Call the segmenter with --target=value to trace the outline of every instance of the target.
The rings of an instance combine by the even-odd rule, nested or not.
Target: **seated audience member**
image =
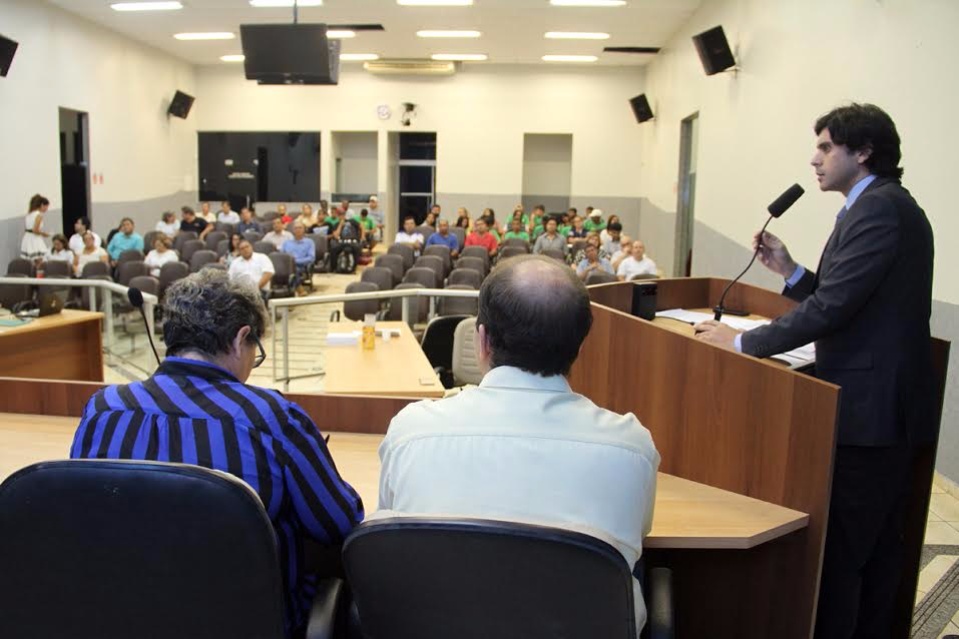
[[[217,217],[215,213],[211,210],[211,204],[208,202],[201,202],[201,210],[198,217],[204,220],[208,224],[215,225],[217,221]]]
[[[473,246],[483,246],[491,257],[496,255],[498,248],[498,241],[489,230],[489,220],[485,217],[479,217],[474,224],[474,230],[466,237],[464,247]]]
[[[239,243],[244,239],[244,236],[236,232],[234,232],[230,237],[230,243],[229,248],[226,254],[220,258],[220,262],[224,264],[228,267],[233,264],[231,263],[240,257]]]
[[[332,234],[338,227],[340,222],[340,218],[338,214],[338,207],[333,207],[331,208],[327,208],[324,216],[322,219],[321,224],[327,227],[327,235]]]
[[[175,213],[171,211],[168,211],[163,213],[161,220],[156,223],[155,230],[162,233],[168,237],[173,238],[177,234],[180,229],[179,221],[177,221]]]
[[[585,256],[576,266],[576,273],[583,281],[594,270],[603,271],[610,274],[615,274],[611,264],[608,259],[599,257],[599,249],[592,244],[588,244],[584,250]]]
[[[610,257],[601,246],[601,244],[598,233],[592,232],[586,236],[587,247],[591,245],[596,247],[598,251],[598,260],[610,259]],[[586,257],[585,252],[585,248],[584,248],[577,251],[572,257],[571,264],[574,266],[579,264]]]
[[[415,219],[411,216],[407,216],[403,222],[403,230],[399,231],[396,236],[394,242],[396,244],[406,244],[412,246],[415,252],[419,252],[424,245],[424,239],[422,234],[415,231],[416,226]]]
[[[439,220],[441,217],[441,213],[442,209],[440,205],[434,203],[431,207],[430,211],[433,215],[434,222]]]
[[[621,234],[620,250],[619,250],[612,254],[609,258],[614,271],[617,271],[619,266],[625,258],[631,254],[633,241],[630,237],[624,234]]]
[[[83,235],[84,246],[79,252],[75,253],[74,260],[74,270],[77,277],[82,276],[84,267],[87,263],[94,262],[102,262],[109,265],[109,255],[106,250],[102,247],[98,239],[92,231],[88,231]]]
[[[262,241],[270,242],[275,246],[277,251],[282,250],[283,245],[289,240],[293,239],[293,235],[285,229],[285,224],[280,217],[273,219],[272,230],[263,236]]]
[[[612,214],[606,221],[606,228],[600,231],[599,233],[601,244],[606,249],[606,245],[610,238],[610,227],[615,223],[620,225],[620,231],[621,229],[621,221],[618,215]]]
[[[319,223],[311,205],[305,202],[301,207],[300,215],[296,219],[296,221],[301,222],[304,226],[304,230],[309,230]]]
[[[501,242],[502,238],[505,234],[505,231],[497,221],[495,211],[491,208],[485,208],[482,216],[486,223],[488,232],[493,236],[497,243]]]
[[[545,232],[537,237],[533,249],[534,254],[540,254],[549,249],[565,252],[567,245],[567,240],[558,234],[557,229],[557,221],[553,218],[547,218],[545,224]]]
[[[307,294],[302,282],[308,277],[308,269],[316,262],[315,243],[306,237],[306,226],[298,219],[293,226],[293,239],[287,240],[282,247],[282,252],[291,255],[294,259],[296,270],[295,279],[296,296],[302,296]]]
[[[347,199],[342,199],[339,207],[344,213],[345,219],[351,220],[357,217],[356,213],[350,208],[351,202]]]
[[[426,214],[423,225],[434,229],[436,228],[438,217],[437,219],[436,214],[431,211]]]
[[[460,207],[457,212],[457,219],[455,223],[455,227],[461,228],[468,233],[471,229],[472,223],[468,210],[464,207]]]
[[[197,215],[191,207],[183,206],[181,209],[182,215],[180,226],[180,232],[192,232],[197,233],[198,239],[204,239],[208,234],[214,230],[215,225],[209,223],[203,218]]]
[[[271,280],[276,270],[268,255],[254,252],[252,244],[248,240],[244,239],[239,242],[239,257],[231,262],[228,272],[230,279],[252,287],[260,291],[264,299],[268,298],[271,290]]]
[[[217,217],[217,222],[225,224],[236,225],[240,223],[240,217],[235,211],[231,210],[231,204],[227,201],[223,201],[221,204],[221,210]]]
[[[93,232],[88,218],[82,217],[74,221],[74,233],[70,238],[68,244],[69,249],[76,255],[82,251],[84,247],[84,241],[83,237],[88,230],[94,236],[96,246],[101,246],[101,240],[100,236]]]
[[[370,211],[365,208],[360,210],[360,215],[357,220],[362,229],[369,249],[372,251],[376,244],[378,227],[376,220],[370,216]]]
[[[584,223],[585,229],[589,232],[594,232],[598,234],[606,228],[606,223],[603,219],[603,211],[599,209],[593,209]]]
[[[322,198],[319,202],[319,210],[317,214],[318,219],[320,222],[330,214],[330,209],[328,201]]]
[[[287,208],[285,204],[280,204],[277,206],[278,220],[279,218],[285,227],[288,224],[293,221],[293,217],[287,213]]]
[[[320,431],[303,409],[274,390],[245,384],[251,373],[266,358],[262,346],[269,320],[263,303],[253,288],[230,280],[224,273],[207,269],[173,283],[165,293],[163,333],[168,355],[153,375],[144,381],[102,389],[88,401],[71,447],[70,458],[158,460],[198,465],[235,475],[256,490],[275,529],[284,584],[286,637],[303,636],[317,583],[321,576],[307,564],[304,544],[337,547],[364,516],[362,501],[354,489],[339,475]],[[113,440],[96,434],[105,423]]]
[[[258,223],[255,221],[253,211],[248,207],[243,207],[241,210],[239,215],[240,219],[239,223],[235,226],[235,232],[240,234],[241,236],[248,231],[253,231],[259,233],[260,229]]]
[[[563,238],[567,238],[569,234],[572,229],[572,223],[571,218],[568,213],[564,213],[561,215],[561,219],[558,223],[557,231]]]
[[[385,215],[383,209],[379,207],[379,201],[377,196],[373,195],[369,198],[368,210],[369,208],[369,215],[375,222],[376,228],[374,233],[370,240],[372,249],[374,240],[375,242],[383,241],[384,237],[383,233],[385,220]]]
[[[159,278],[162,267],[164,264],[178,261],[178,257],[175,251],[172,250],[173,242],[169,237],[164,235],[156,238],[154,241],[154,248],[145,257],[145,263],[150,269],[150,275]]]
[[[360,258],[362,243],[365,237],[365,231],[357,219],[348,219],[343,209],[336,207],[335,212],[336,224],[332,227],[329,237],[331,238],[330,257],[332,268],[338,272],[347,273],[354,272]],[[352,259],[341,264],[340,257],[345,252],[352,255]]]
[[[439,245],[448,247],[450,250],[450,255],[453,259],[459,255],[459,247],[458,238],[451,233],[448,221],[440,219],[437,232],[430,235],[426,242],[426,246]]]
[[[645,255],[645,247],[643,241],[637,240],[632,243],[630,254],[625,257],[619,265],[616,274],[621,281],[628,281],[640,275],[658,275],[658,270],[655,262]]]
[[[571,227],[567,236],[568,242],[570,245],[579,239],[583,239],[587,237],[588,233],[585,228],[583,219],[577,215],[574,215],[571,219]]]
[[[545,232],[546,223],[545,206],[543,205],[536,205],[533,209],[528,221],[530,236],[534,241]]]
[[[608,255],[613,255],[622,250],[622,225],[618,222],[610,222],[605,230],[600,234],[601,246]],[[605,240],[602,238],[605,233]]]
[[[52,248],[46,257],[46,261],[59,261],[66,262],[72,266],[74,262],[74,253],[69,247],[68,241],[63,234],[55,234],[52,238]]]
[[[631,568],[642,555],[643,538],[651,529],[659,455],[649,433],[632,414],[620,415],[604,409],[571,390],[566,378],[593,323],[587,290],[567,266],[544,256],[519,256],[497,265],[481,287],[475,337],[478,362],[485,375],[480,385],[447,399],[414,403],[401,410],[392,421],[380,449],[381,465],[378,517],[403,515],[461,517],[525,522],[590,532],[616,547]],[[639,583],[634,583],[637,632],[644,626],[646,615]]]
[[[107,251],[110,255],[111,261],[115,264],[123,252],[129,250],[138,250],[142,252],[144,249],[143,237],[134,232],[134,221],[129,218],[123,218],[120,225],[119,230],[108,243]]]
[[[504,237],[505,240],[516,239],[522,240],[528,243],[530,240],[529,234],[523,227],[521,216],[515,216],[511,222],[511,230],[507,231]]]

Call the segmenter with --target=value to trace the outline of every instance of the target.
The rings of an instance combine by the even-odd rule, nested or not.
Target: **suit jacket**
[[[763,327],[742,334],[742,352],[759,357],[766,357],[816,341],[816,376],[842,387],[837,444],[852,446],[883,446],[924,443],[935,437],[929,320],[931,309],[933,256],[934,252],[931,227],[922,209],[895,178],[877,178],[866,188],[836,226],[825,247],[816,273],[810,272],[784,294],[801,303],[794,310]]]

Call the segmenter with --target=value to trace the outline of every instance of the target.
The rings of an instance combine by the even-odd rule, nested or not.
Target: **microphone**
[[[133,307],[139,309],[142,318],[146,329],[146,333],[158,365],[160,365],[161,361],[156,350],[151,331],[145,314],[144,305],[144,301],[142,293],[138,288],[130,287],[127,292],[128,299]]]
[[[747,266],[739,275],[726,286],[714,311],[714,320],[720,321],[725,311],[724,303],[726,296],[733,285],[741,279],[754,263],[762,247],[761,240],[766,229],[773,218],[780,218],[804,193],[804,189],[798,184],[793,184],[766,208],[770,215],[759,233],[760,243]]]

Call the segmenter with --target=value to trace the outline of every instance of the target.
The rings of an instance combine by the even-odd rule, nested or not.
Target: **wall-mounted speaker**
[[[195,99],[194,97],[177,90],[168,110],[168,114],[180,118],[186,119],[190,111]]]
[[[641,94],[629,100],[630,104],[637,122],[641,123],[653,119],[654,115],[645,94]]]
[[[0,77],[5,77],[8,73],[13,60],[14,55],[18,47],[18,43],[1,35],[0,36]]]
[[[722,26],[717,26],[693,37],[693,41],[705,71],[707,75],[712,75],[734,67],[736,63],[734,57],[727,40]]]

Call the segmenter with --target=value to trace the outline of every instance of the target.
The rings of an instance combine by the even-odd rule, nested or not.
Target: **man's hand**
[[[792,276],[798,266],[792,258],[785,244],[776,236],[768,232],[764,232],[761,237],[759,232],[753,237],[753,249],[759,251],[759,259],[769,269],[787,279]]]
[[[708,320],[694,326],[696,338],[730,350],[735,350],[734,342],[736,335],[742,332],[720,322],[713,320]]]

